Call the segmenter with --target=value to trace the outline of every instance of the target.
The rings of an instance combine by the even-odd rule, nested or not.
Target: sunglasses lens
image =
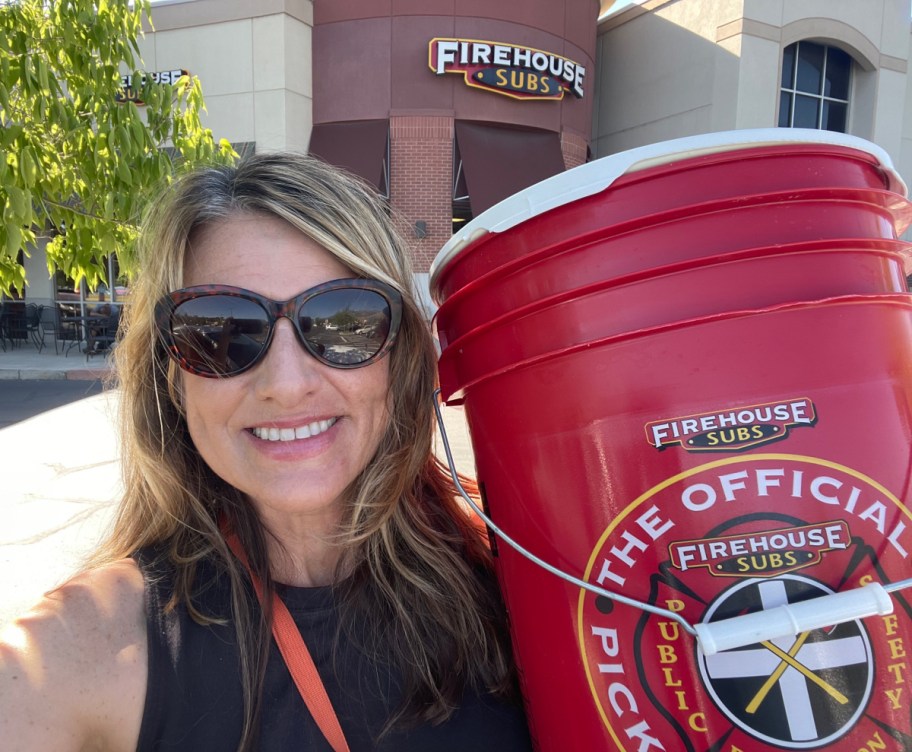
[[[179,304],[171,314],[171,331],[174,345],[190,368],[201,373],[215,375],[225,375],[237,372],[247,367],[260,356],[269,333],[269,322],[267,312],[255,302],[230,295],[208,295],[188,300]]]
[[[310,298],[298,312],[298,323],[311,352],[330,365],[357,365],[369,360],[381,351],[389,336],[391,313],[389,303],[381,294],[372,290],[349,288],[327,291]]]

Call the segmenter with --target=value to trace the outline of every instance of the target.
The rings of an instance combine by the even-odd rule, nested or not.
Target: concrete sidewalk
[[[41,352],[30,342],[17,343],[17,347],[13,348],[6,340],[6,351],[0,350],[0,380],[9,379],[59,379],[92,380],[104,378],[111,367],[106,356],[95,355],[87,359],[85,354],[75,346],[67,353],[65,349],[70,343],[63,343],[65,348],[56,353],[53,347],[45,347]]]
[[[76,572],[110,526],[122,488],[116,420],[121,397],[116,389],[55,408],[0,430],[0,561],[0,627],[24,611],[44,593]],[[39,352],[26,345],[18,350],[0,352],[0,390],[3,379],[98,378],[106,375],[109,367],[97,356],[87,369],[84,355],[71,352],[69,357]],[[444,408],[444,421],[458,471],[466,475],[475,476],[474,461],[462,408]],[[442,442],[437,438],[438,454],[443,457]]]

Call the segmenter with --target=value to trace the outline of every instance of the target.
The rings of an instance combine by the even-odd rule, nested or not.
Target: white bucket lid
[[[503,232],[536,216],[563,205],[603,191],[622,175],[675,161],[745,148],[807,143],[841,146],[868,153],[878,161],[891,180],[891,188],[906,197],[907,188],[886,151],[875,144],[851,135],[825,130],[789,128],[763,128],[710,133],[670,140],[625,151],[578,166],[535,184],[503,200],[482,213],[453,235],[436,256],[430,268],[429,283],[433,293],[437,275],[468,246],[487,234]]]

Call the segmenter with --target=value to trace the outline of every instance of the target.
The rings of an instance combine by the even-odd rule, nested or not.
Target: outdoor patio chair
[[[94,355],[107,355],[110,351],[115,342],[120,318],[120,307],[116,305],[108,316],[100,317],[88,317],[86,321],[86,362]]]
[[[25,320],[26,332],[28,336],[38,349],[40,354],[44,346],[44,342],[40,327],[40,316],[43,306],[34,303],[25,305]]]
[[[6,344],[4,340],[8,340],[11,347],[15,348],[28,337],[25,318],[25,305],[22,301],[12,300],[0,301],[0,342],[5,352]]]
[[[39,312],[39,331],[42,344],[42,348],[47,345],[46,341],[46,337],[49,333],[51,339],[54,343],[55,350],[55,354],[58,354],[57,329],[57,312],[55,308],[50,306],[43,306]]]
[[[74,347],[78,347],[84,338],[82,326],[82,318],[69,316],[70,306],[64,308],[58,304],[57,309],[56,326],[56,338],[62,343],[68,343],[65,348],[64,355],[68,356],[70,350]]]
[[[73,346],[77,346],[82,340],[81,328],[76,321],[68,321],[62,320],[61,313],[59,306],[47,306],[40,312],[39,325],[42,341],[49,333],[54,343],[55,354],[59,354],[62,347],[66,356]]]

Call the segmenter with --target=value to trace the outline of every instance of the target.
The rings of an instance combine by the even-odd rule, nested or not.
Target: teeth
[[[289,441],[314,437],[328,430],[335,422],[336,422],[336,418],[327,420],[317,421],[294,428],[255,427],[251,432],[260,439],[270,441]]]

